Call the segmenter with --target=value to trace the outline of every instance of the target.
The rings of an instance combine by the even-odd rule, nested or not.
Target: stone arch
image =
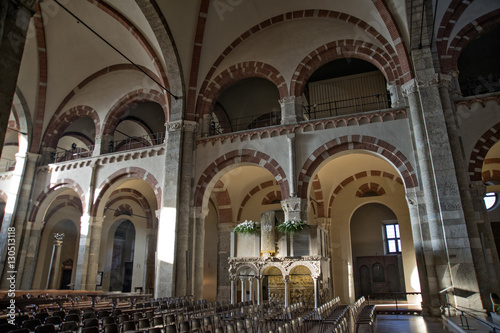
[[[492,127],[485,132],[478,140],[474,146],[471,153],[469,160],[469,168],[468,166],[469,176],[471,181],[482,181],[482,171],[484,160],[489,150],[494,144],[500,140],[500,123],[498,123]]]
[[[53,115],[57,118],[62,113],[65,106],[76,94],[76,93],[95,80],[104,76],[107,74],[118,71],[124,71],[128,70],[135,71],[139,71],[138,68],[131,64],[116,64],[104,68],[90,75],[83,80],[73,89],[67,94],[59,105]],[[153,72],[147,68],[141,65],[138,65],[140,68],[158,81],[161,79]]]
[[[215,184],[214,189],[215,195],[218,207],[219,217],[219,223],[232,223],[232,212],[231,199],[227,190],[224,183],[220,180]],[[222,206],[227,208],[219,208]]]
[[[313,174],[324,161],[330,157],[340,152],[357,149],[366,151],[370,151],[378,155],[386,158],[396,169],[400,171],[406,188],[412,188],[418,185],[416,174],[411,164],[405,155],[394,146],[384,141],[371,136],[351,135],[347,135],[332,140],[324,144],[318,148],[310,155],[304,164],[299,174],[298,189],[298,195],[302,198],[307,198],[307,193],[310,181]]]
[[[107,177],[96,190],[97,194],[91,209],[91,216],[98,216],[98,212],[100,204],[103,199],[103,197],[107,192],[117,181],[128,178],[135,178],[143,180],[147,182],[151,187],[155,195],[157,203],[157,207],[161,207],[161,202],[162,192],[160,184],[154,176],[143,168],[135,167],[130,167],[126,168],[123,168],[115,172]]]
[[[108,205],[111,205],[122,200],[126,199],[131,200],[135,202],[140,206],[141,206],[143,210],[146,215],[146,224],[147,228],[153,228],[153,213],[149,203],[145,197],[142,193],[134,189],[119,189],[112,192],[111,196],[114,199],[108,201]],[[123,195],[117,196],[119,194]]]
[[[84,105],[81,105],[73,107],[65,112],[58,115],[54,114],[45,132],[42,142],[43,147],[56,148],[58,141],[64,132],[65,129],[74,121],[82,117],[88,117],[92,119],[94,123],[96,129],[96,133],[98,133],[100,128],[100,121],[99,117],[97,113],[92,107]]]
[[[458,59],[461,52],[467,45],[486,33],[500,26],[498,19],[500,15],[500,8],[476,19],[465,26],[457,33],[447,49],[443,50],[441,62],[442,72],[447,73],[450,71],[458,70]],[[454,25],[456,22],[453,22]]]
[[[318,176],[316,175],[312,183],[312,185],[315,195],[314,201],[317,205],[312,205],[313,209],[315,209],[315,213],[316,213],[318,217],[324,217],[325,213],[324,200],[321,188],[321,184]]]
[[[159,7],[155,1],[147,0],[137,0],[135,1],[145,17],[151,28],[159,44],[164,60],[166,72],[166,77],[168,77],[169,87],[174,101],[170,100],[171,102],[170,117],[164,118],[167,120],[179,120],[184,118],[184,111],[185,107],[183,102],[185,97],[185,84],[182,73],[182,68],[181,63],[173,37],[169,27]]]
[[[49,220],[51,216],[57,212],[59,210],[64,208],[65,207],[72,207],[80,211],[81,215],[83,213],[82,211],[82,207],[81,202],[78,196],[74,196],[60,195],[62,196],[58,196],[58,199],[63,201],[63,202],[53,207],[49,207],[52,209],[51,210],[47,212],[44,218],[45,220]]]
[[[356,194],[357,197],[363,197],[366,193],[370,192],[374,192],[375,193],[379,196],[384,195],[386,192],[384,188],[379,184],[375,182],[368,182],[370,183],[365,183],[360,186],[357,191]]]
[[[290,263],[292,264],[286,268],[288,276],[290,274],[291,274],[294,269],[300,266],[306,267],[310,271],[311,275],[311,277],[314,276],[319,276],[320,272],[320,271],[319,267],[315,265],[310,262],[304,261],[296,261],[292,263]]]
[[[264,205],[272,204],[275,200],[281,201],[281,193],[278,191],[271,191],[266,195],[261,204]]]
[[[276,185],[277,184],[273,181],[268,181],[258,185],[251,190],[249,192],[242,201],[238,212],[237,219],[239,222],[241,219],[241,217],[244,207],[250,198],[259,191],[264,189],[268,187]]]
[[[283,277],[284,277],[288,274],[286,270],[281,263],[277,262],[270,262],[261,266],[259,272],[259,276],[263,276],[265,271],[269,269],[270,268],[276,268],[281,272],[282,276]]]
[[[370,43],[357,40],[337,40],[321,46],[307,55],[299,64],[295,70],[292,79],[290,89],[290,95],[297,96],[302,96],[305,85],[309,77],[313,74],[315,70],[327,63],[337,59],[348,58],[357,58],[371,63],[377,67],[384,75],[387,81],[398,84],[402,83],[400,79],[401,73],[396,61],[391,55],[381,48]],[[341,50],[340,55],[337,49]]]
[[[220,73],[205,89],[201,90],[198,99],[198,111],[197,113],[200,117],[204,114],[209,113],[212,111],[217,100],[227,88],[238,81],[247,78],[254,78],[254,77],[266,79],[273,83],[278,89],[281,99],[288,95],[288,89],[283,76],[277,69],[270,65],[257,61],[246,61],[232,66]]]
[[[240,263],[236,268],[235,272],[235,276],[237,276],[240,272],[246,268],[250,268],[256,276],[259,271],[258,267],[254,264],[256,263],[248,262],[244,262],[246,263]]]
[[[86,207],[86,200],[84,192],[80,185],[71,179],[61,179],[56,181],[54,185],[50,185],[43,191],[39,194],[33,205],[33,207],[29,216],[29,222],[36,222],[36,220],[41,208],[46,205],[48,207],[50,203],[47,202],[47,199],[53,195],[57,191],[63,188],[68,188],[73,190],[78,196],[81,202],[81,207],[80,211],[84,211],[83,207]],[[43,208],[42,211],[43,214]]]
[[[238,149],[227,153],[219,157],[204,170],[196,186],[194,197],[194,205],[198,207],[202,207],[204,199],[209,195],[206,193],[209,185],[215,178],[217,174],[225,168],[232,166],[235,166],[240,163],[260,166],[271,172],[280,187],[283,198],[288,198],[289,194],[289,185],[283,168],[272,158],[268,155],[258,151],[247,149]]]
[[[116,128],[120,119],[130,108],[135,102],[143,102],[148,101],[158,103],[162,108],[164,112],[166,121],[168,121],[169,117],[168,112],[168,108],[163,94],[155,90],[138,89],[140,90],[133,91],[127,94],[119,100],[112,106],[105,119],[103,124],[102,135],[112,135]]]

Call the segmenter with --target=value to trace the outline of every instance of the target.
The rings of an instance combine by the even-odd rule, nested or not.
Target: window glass
[[[490,192],[485,195],[484,200],[487,211],[488,210],[493,208],[497,201],[497,194],[494,192]]]
[[[401,251],[401,244],[399,226],[398,224],[386,224],[385,227],[385,237],[387,244],[387,251],[390,253],[400,253]]]

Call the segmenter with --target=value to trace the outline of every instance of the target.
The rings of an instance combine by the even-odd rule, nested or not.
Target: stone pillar
[[[395,108],[404,107],[405,103],[400,85],[394,84],[387,84],[387,89],[389,92],[391,100],[391,108]]]
[[[88,261],[90,241],[91,238],[90,235],[91,228],[90,227],[91,217],[86,213],[81,216],[80,222],[80,238],[78,250],[78,254],[75,272],[75,283],[74,290],[82,290],[87,284],[86,278],[87,280]]]
[[[241,287],[241,302],[247,301],[246,300],[246,285],[245,281],[248,279],[245,277],[240,277]]]
[[[296,159],[295,152],[295,133],[292,133],[287,135],[288,146],[289,172],[289,181],[290,197],[295,197],[296,195],[296,190],[295,192],[296,184],[295,180],[296,170],[295,163]]]
[[[262,301],[262,276],[256,276],[257,290],[256,296],[257,300],[257,305],[261,305]]]
[[[288,96],[279,101],[281,108],[281,125],[295,124],[303,120],[304,120],[302,106],[302,97]]]
[[[39,245],[41,240],[41,235],[44,224],[42,221],[38,222],[31,221],[27,221],[24,231],[26,240],[22,245],[26,245],[26,248],[23,248],[22,254],[22,258],[24,258],[24,261],[20,287],[20,289],[28,290],[32,288],[33,277],[34,277],[36,265],[38,258]]]
[[[283,279],[284,285],[285,302],[284,306],[287,307],[290,305],[290,298],[289,281],[289,275],[285,275]]]
[[[470,182],[466,164],[462,156],[462,148],[456,115],[454,103],[452,103],[453,80],[452,76],[440,74],[438,77],[439,81],[439,92],[443,108],[446,125],[448,133],[458,187],[464,215],[473,262],[473,266],[475,270],[483,306],[490,311],[493,311],[489,297],[490,293],[495,292],[499,289],[498,277],[500,272],[500,264],[496,255],[496,260],[491,256],[491,252],[486,249],[485,237],[492,236],[491,231],[487,235],[479,230],[486,224],[489,225],[487,214],[480,214],[485,210],[483,198],[485,193],[484,185],[478,193],[481,198],[481,204],[478,213],[474,207],[473,192]],[[488,241],[494,242],[493,236]]]
[[[232,305],[236,304],[236,277],[231,276],[230,281],[230,301]]]
[[[454,297],[458,305],[474,308],[482,308],[479,297],[477,280],[475,274],[465,220],[459,192],[452,153],[436,78],[433,68],[429,68],[425,65],[432,62],[431,52],[427,48],[413,50],[412,54],[414,59],[417,78],[406,83],[403,87],[408,99],[409,109],[409,115],[417,161],[417,168],[420,172],[419,184],[422,189],[422,200],[418,202],[421,221],[425,258],[431,299],[429,304],[431,313],[438,316],[440,312],[440,291],[452,287],[464,290],[468,290],[470,294],[465,297]]]
[[[218,257],[218,272],[228,272],[229,268],[229,262],[231,239],[231,232],[234,227],[232,223],[219,223],[218,228]],[[227,300],[235,294],[231,294],[229,289],[230,281],[228,274],[219,274],[217,281],[217,300]]]
[[[96,284],[99,261],[101,238],[103,223],[105,217],[92,217],[90,221],[91,221],[90,230],[90,238],[88,252],[89,252],[88,259],[88,267],[86,272],[87,276],[85,285],[82,285],[82,289],[92,291],[96,290]]]
[[[314,306],[316,310],[319,306],[319,280],[320,276],[316,275],[312,275],[314,276],[311,276],[313,280],[314,290]]]
[[[100,135],[96,135],[95,145],[94,152],[93,156],[99,156],[103,154],[110,153],[114,152],[114,148],[116,144],[114,141],[114,139],[113,135],[108,134],[102,135],[98,134]]]
[[[253,304],[254,298],[253,294],[254,292],[254,277],[249,277],[248,282],[249,280],[249,302],[250,300]]]
[[[293,219],[307,221],[308,216],[307,207],[308,204],[306,199],[295,197],[290,197],[290,198],[282,200],[281,203],[285,216],[285,221]]]
[[[157,236],[158,232],[157,227],[153,227],[152,231],[146,235],[147,248],[146,261],[145,284],[144,292],[148,294],[150,293],[154,295],[155,277],[155,256],[157,240]],[[153,222],[153,225],[157,225],[157,223]]]
[[[17,179],[8,190],[8,199],[5,207],[5,211],[0,234],[0,267],[3,268],[5,264],[7,232],[9,227],[14,227],[16,231],[15,235],[16,251],[17,257],[16,261],[18,274],[16,282],[21,283],[24,267],[26,250],[29,245],[29,230],[27,230],[29,223],[27,220],[28,211],[31,198],[37,164],[40,159],[40,155],[29,153],[23,154],[16,154],[16,165],[12,176]],[[0,283],[0,287],[4,287],[3,283],[7,283],[5,275]],[[4,274],[9,270],[3,269]]]
[[[36,1],[32,0],[17,0],[15,1],[2,1],[0,8],[0,73],[2,73],[2,78],[0,81],[0,134],[0,155],[4,142],[4,134],[6,132],[10,115],[18,77],[19,70],[24,49],[27,30],[29,26],[30,20],[34,13],[33,9]]]
[[[208,206],[206,209],[196,208],[195,236],[194,251],[194,275],[193,279],[194,299],[196,300],[200,300],[204,299],[203,294],[204,261],[205,239],[205,219],[208,214]],[[192,210],[195,210],[194,206]]]
[[[49,271],[49,276],[47,280],[47,289],[58,289],[58,282],[60,262],[61,252],[62,242],[63,244],[64,233],[58,234],[60,233],[54,233],[54,240],[52,256]]]

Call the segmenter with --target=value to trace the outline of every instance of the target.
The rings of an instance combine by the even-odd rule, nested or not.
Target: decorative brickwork
[[[70,109],[63,113],[59,114],[54,114],[45,132],[42,142],[42,146],[51,148],[56,149],[57,143],[62,136],[67,127],[73,122],[83,117],[88,117],[92,119],[94,123],[95,127],[95,132],[99,133],[101,124],[99,117],[97,113],[94,109],[89,106],[84,105],[80,105]]]
[[[157,207],[161,207],[161,199],[162,193],[161,186],[153,175],[147,171],[141,168],[137,167],[127,167],[119,170],[108,176],[106,180],[102,182],[100,186],[96,190],[97,195],[91,209],[91,215],[96,217],[100,205],[103,198],[111,187],[115,185],[116,182],[121,180],[130,178],[139,179],[146,181],[151,187],[155,195]],[[125,191],[131,193],[131,188],[130,191]],[[107,204],[104,201],[103,204]]]
[[[80,212],[83,212],[83,207],[86,207],[86,199],[85,194],[80,185],[71,179],[59,179],[48,187],[41,193],[38,196],[33,205],[31,212],[29,216],[29,221],[33,222],[37,221],[37,217],[42,218],[37,216],[40,208],[43,203],[57,191],[63,188],[68,188],[73,190],[77,194],[77,198],[79,198],[81,205],[79,209]],[[41,212],[42,214],[45,212]]]
[[[277,185],[278,184],[274,181],[268,181],[258,185],[251,190],[249,192],[241,202],[237,217],[237,221],[241,221],[241,216],[244,208],[246,204],[251,198],[253,196],[258,192],[266,188]],[[268,204],[275,200],[279,197],[281,201],[281,193],[278,191],[272,191],[263,199],[262,204]]]
[[[470,156],[468,169],[471,182],[472,181],[484,181],[495,179],[498,175],[494,173],[490,173],[489,171],[484,174],[482,174],[483,163],[489,150],[500,138],[500,123],[497,123],[483,134],[476,143],[473,148]]]
[[[134,103],[149,101],[158,103],[162,108],[164,112],[166,121],[169,119],[167,103],[163,94],[155,90],[140,89],[129,93],[123,97],[112,106],[105,118],[102,133],[104,135],[111,135],[113,134],[121,119],[130,109],[134,107]]]
[[[269,155],[256,151],[248,149],[239,149],[227,153],[219,157],[207,167],[201,176],[196,186],[194,197],[194,202],[195,206],[200,207],[202,206],[204,197],[210,195],[209,193],[205,193],[207,189],[208,184],[224,169],[231,166],[242,163],[260,166],[271,172],[280,188],[283,198],[288,198],[289,194],[289,187],[286,175],[282,167],[273,159]]]
[[[406,188],[412,188],[417,186],[417,178],[412,166],[404,154],[395,147],[388,143],[371,136],[350,135],[337,138],[326,143],[317,149],[305,162],[299,175],[298,192],[299,197],[306,198],[310,180],[312,176],[323,162],[330,157],[340,152],[344,151],[357,149],[370,151],[378,155],[381,155],[387,159],[401,172]]]
[[[237,64],[230,67],[221,73],[203,90],[200,93],[198,101],[198,110],[202,110],[202,114],[209,113],[212,111],[217,100],[227,88],[239,81],[246,78],[257,77],[266,79],[275,84],[279,91],[280,99],[288,96],[288,88],[282,75],[273,66],[257,61],[250,61]]]
[[[110,197],[111,198],[106,204],[107,207],[111,207],[113,204],[122,202],[127,200],[132,201],[136,203],[141,207],[143,212],[146,216],[146,224],[147,228],[153,228],[153,211],[152,211],[149,203],[144,195],[140,192],[134,189],[128,188],[124,189],[120,189],[113,191]],[[128,211],[130,214],[134,214],[132,208],[128,204],[124,204],[119,206],[119,207],[113,214],[115,217],[122,212]]]
[[[213,190],[217,203],[218,209],[219,223],[232,223],[233,221],[232,212],[231,199],[227,190],[224,183],[219,180],[215,185]]]

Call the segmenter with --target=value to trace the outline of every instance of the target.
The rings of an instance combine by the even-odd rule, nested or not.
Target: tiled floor
[[[430,333],[453,332],[452,330],[447,329],[441,320],[437,318],[411,315],[378,315],[373,327],[373,332],[378,333],[385,333],[389,332],[402,333]],[[360,333],[371,332],[371,328],[366,325],[361,325],[358,331]]]

